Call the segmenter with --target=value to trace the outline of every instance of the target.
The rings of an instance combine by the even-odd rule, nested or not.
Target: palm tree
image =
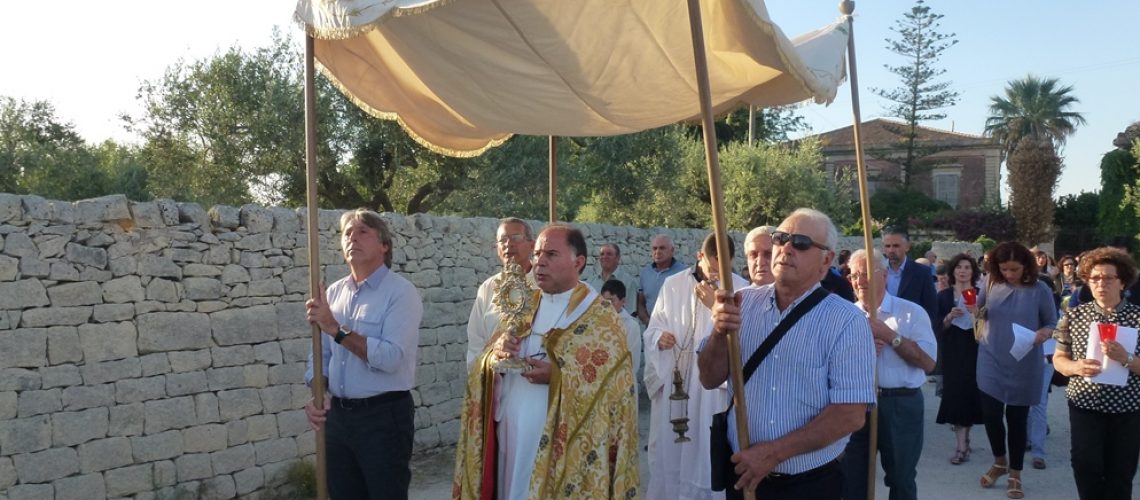
[[[1005,97],[991,96],[990,115],[986,120],[985,133],[999,141],[1007,155],[1011,154],[1022,138],[1030,136],[1049,140],[1056,147],[1062,146],[1066,138],[1074,132],[1077,126],[1087,123],[1081,114],[1068,109],[1080,101],[1071,94],[1073,86],[1061,87],[1057,78],[1039,78],[1031,74],[1023,79],[1010,81],[1005,91]]]

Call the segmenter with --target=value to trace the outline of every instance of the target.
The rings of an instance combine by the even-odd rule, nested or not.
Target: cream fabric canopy
[[[682,121],[698,121],[700,112],[687,8],[685,0],[454,0],[448,1],[372,0],[299,0],[295,15],[315,40],[315,55],[323,70],[354,102],[376,116],[398,120],[412,136],[435,151],[457,156],[473,156],[516,135],[598,136],[630,133]],[[769,18],[762,0],[702,0],[714,113],[721,114],[748,104],[774,106],[809,100],[830,104],[843,78],[847,31],[842,21],[789,40]]]

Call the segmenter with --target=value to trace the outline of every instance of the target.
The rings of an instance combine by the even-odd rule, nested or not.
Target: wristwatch
[[[896,335],[896,336],[891,342],[891,347],[893,348],[897,348],[901,345],[903,338],[901,335]]]
[[[1125,368],[1129,368],[1135,358],[1134,354],[1130,353],[1129,353],[1126,360],[1122,363]]]
[[[348,329],[343,326],[340,326],[337,331],[333,339],[335,343],[340,344],[344,341],[343,340],[353,333],[352,331]]]

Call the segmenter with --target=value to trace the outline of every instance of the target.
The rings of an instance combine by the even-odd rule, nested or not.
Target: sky
[[[135,98],[141,82],[160,79],[166,67],[181,59],[189,61],[208,57],[237,45],[250,48],[266,45],[275,26],[299,41],[302,33],[291,20],[295,2],[284,0],[198,0],[194,2],[159,2],[135,0],[85,1],[63,0],[50,3],[54,15],[45,15],[43,2],[10,2],[4,7],[5,27],[0,33],[0,45],[10,49],[0,52],[0,96],[53,102],[59,119],[72,122],[88,141],[99,142],[108,138],[129,142],[137,139],[120,124],[119,114],[140,112]],[[1098,190],[1100,156],[1112,149],[1112,140],[1131,123],[1140,120],[1140,53],[1127,43],[1140,18],[1140,3],[1133,0],[1099,0],[1092,2],[1036,0],[931,0],[926,4],[943,16],[940,32],[957,34],[958,44],[945,52],[938,66],[948,71],[942,78],[961,94],[958,104],[944,110],[948,118],[923,125],[972,134],[982,133],[991,96],[1002,94],[1007,81],[1031,75],[1059,78],[1082,101],[1073,108],[1089,121],[1070,138],[1062,152],[1066,164],[1056,193],[1060,195]],[[855,34],[863,120],[881,117],[886,103],[869,89],[897,87],[899,80],[882,66],[901,63],[901,58],[885,50],[885,39],[896,37],[890,29],[914,3],[900,0],[861,0],[855,10]],[[824,26],[838,17],[837,0],[783,0],[766,2],[770,16],[789,37]],[[831,106],[807,105],[798,108],[816,134],[851,124],[850,87],[843,85]],[[1003,180],[1003,201],[1008,192]]]

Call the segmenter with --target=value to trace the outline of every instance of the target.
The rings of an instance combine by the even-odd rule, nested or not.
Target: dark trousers
[[[407,499],[411,476],[409,465],[412,451],[414,428],[414,404],[409,392],[405,392],[389,400],[373,401],[356,406],[344,407],[334,398],[326,423],[326,453],[328,486],[331,499]]]
[[[889,489],[889,499],[894,500],[917,500],[916,468],[923,448],[924,422],[924,398],[921,391],[905,395],[880,395],[879,402],[877,446],[884,471],[884,483]],[[843,474],[844,478],[843,495],[844,500],[861,500],[866,499],[869,464],[869,438],[870,415],[862,429],[852,434],[845,451],[843,463]]]
[[[1140,456],[1140,412],[1109,414],[1076,408],[1070,404],[1069,408],[1071,437],[1071,457],[1074,477],[1081,500],[1126,500],[1132,498],[1132,483]]]
[[[1019,471],[1023,470],[1024,457],[1026,449],[1029,406],[1022,406],[1006,405],[986,393],[980,392],[981,406],[986,433],[994,457],[1007,455],[1006,441],[1008,428],[1008,465],[1010,469]]]
[[[769,500],[840,500],[842,492],[843,474],[839,459],[803,473],[788,477],[780,478],[769,477],[760,482],[755,492],[758,499]],[[744,498],[742,491],[735,490],[732,485],[739,479],[734,473],[730,484],[725,493],[726,500],[740,500]]]

